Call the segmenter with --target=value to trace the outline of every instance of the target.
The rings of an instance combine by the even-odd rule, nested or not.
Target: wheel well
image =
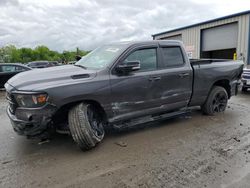
[[[82,101],[88,104],[90,104],[94,106],[95,106],[96,110],[99,112],[100,112],[101,117],[106,123],[107,121],[107,116],[105,111],[99,102],[92,100],[86,100]]]
[[[231,88],[229,82],[229,80],[223,79],[225,80],[220,80],[215,82],[213,85],[214,86],[221,86],[222,87],[227,91],[228,97],[229,99],[231,96]]]
[[[94,105],[97,111],[100,112],[101,117],[106,123],[107,121],[107,117],[106,113],[101,105],[97,101],[91,100],[84,100],[82,101],[78,101],[66,104],[61,107],[60,108],[53,117],[53,121],[55,124],[56,125],[67,123],[68,123],[68,113],[71,108],[76,105],[82,102],[89,104]]]

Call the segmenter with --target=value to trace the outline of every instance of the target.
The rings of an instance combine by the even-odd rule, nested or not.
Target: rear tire
[[[90,104],[80,103],[72,108],[69,112],[68,116],[69,122],[69,128],[74,141],[75,141],[82,150],[88,150],[94,147],[103,140],[104,136],[103,120],[99,111],[96,110],[94,106]]]
[[[247,88],[243,86],[242,87],[242,92],[247,92]]]
[[[201,109],[204,114],[209,115],[213,115],[217,113],[225,111],[227,105],[228,99],[228,95],[226,90],[222,87],[218,86],[214,86],[209,94],[209,95],[206,101],[202,106]]]

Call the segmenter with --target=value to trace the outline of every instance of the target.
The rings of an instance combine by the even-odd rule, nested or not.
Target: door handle
[[[161,77],[159,76],[153,76],[148,79],[150,81],[156,81],[161,80]]]
[[[179,76],[180,77],[182,78],[190,76],[189,75],[189,73],[180,73]]]

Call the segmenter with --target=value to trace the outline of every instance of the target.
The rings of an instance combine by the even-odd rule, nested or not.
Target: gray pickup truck
[[[228,99],[232,96],[237,94],[238,85],[243,69],[242,61],[216,60],[189,60],[181,42],[175,41],[161,41],[129,42],[122,42],[105,45],[96,49],[80,60],[74,65],[70,65],[34,70],[18,74],[7,82],[5,86],[9,104],[7,110],[8,115],[15,131],[21,135],[25,135],[29,138],[46,138],[50,132],[56,131],[61,132],[68,131],[81,149],[86,150],[95,147],[104,137],[106,127],[113,127],[120,128],[163,118],[175,116],[186,112],[190,106],[200,106],[203,113],[210,115],[225,111]]]

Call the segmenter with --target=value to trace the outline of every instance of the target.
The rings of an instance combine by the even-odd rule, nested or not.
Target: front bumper
[[[57,109],[57,108],[51,105],[46,105],[45,107],[37,109],[19,108],[15,109],[15,114],[11,113],[10,107],[8,105],[7,109],[7,113],[10,119],[12,125],[15,132],[20,135],[24,135],[30,137],[39,137],[40,135],[48,130],[51,122],[52,117],[55,113]]]

